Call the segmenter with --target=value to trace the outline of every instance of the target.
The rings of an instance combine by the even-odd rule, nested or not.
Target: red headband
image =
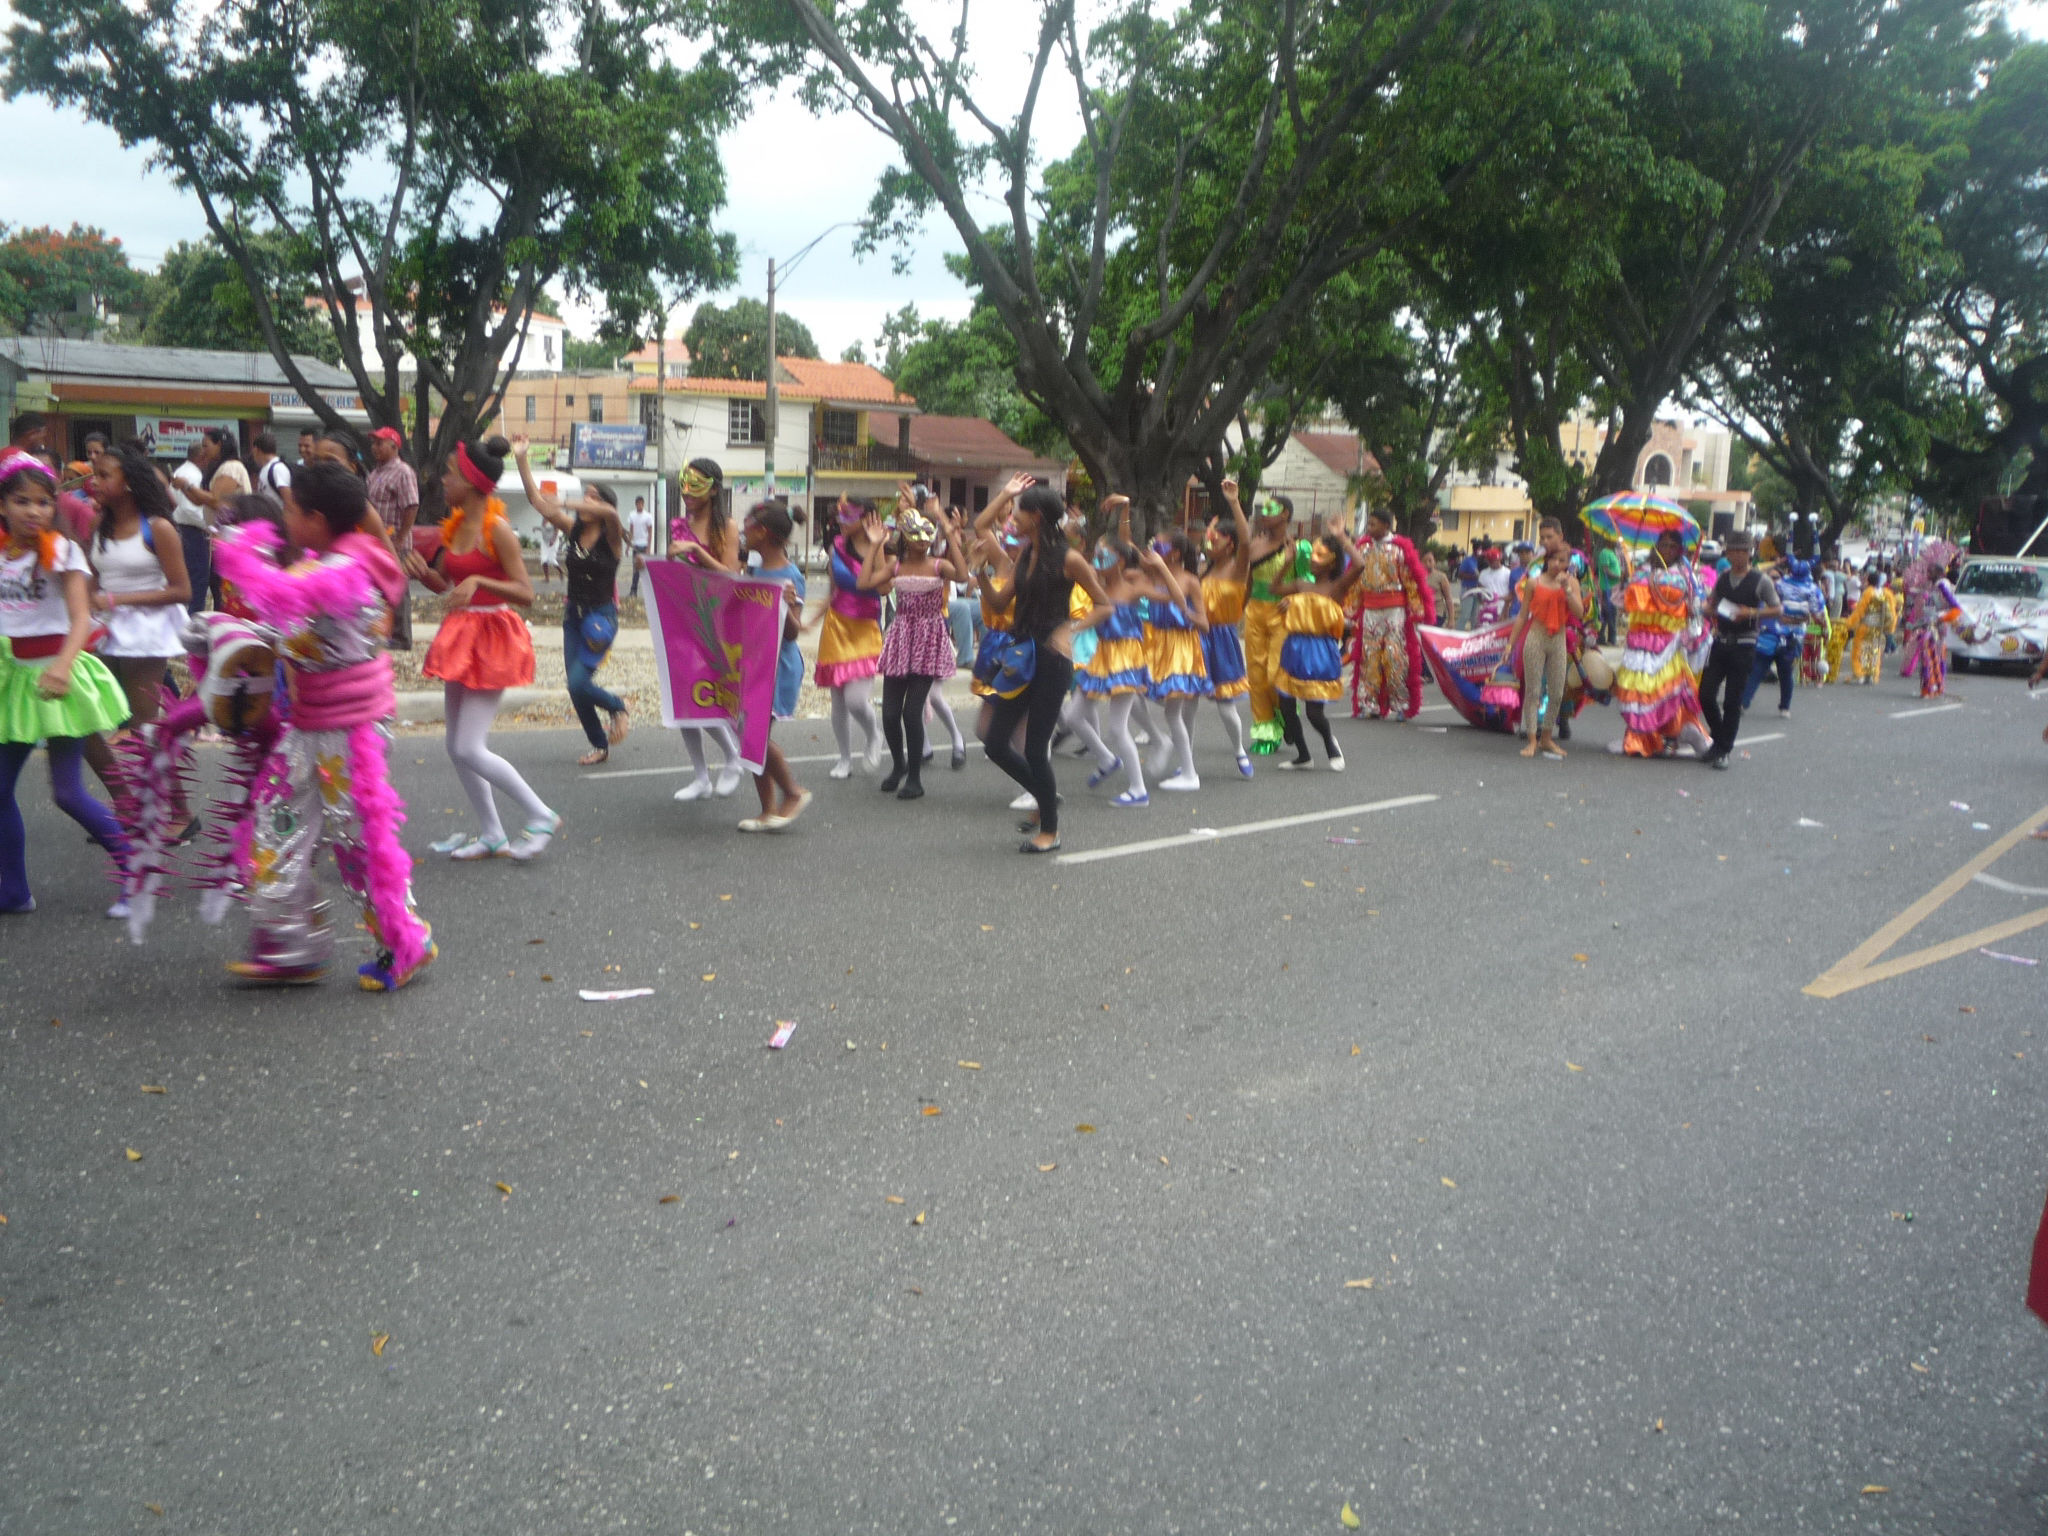
[[[470,458],[465,444],[458,442],[456,453],[456,464],[459,472],[469,484],[481,494],[488,495],[495,490],[495,482]]]

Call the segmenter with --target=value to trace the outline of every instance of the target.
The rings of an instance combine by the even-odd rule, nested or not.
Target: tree
[[[821,60],[812,91],[849,107],[894,141],[905,163],[885,177],[870,208],[869,239],[902,237],[932,208],[944,212],[962,243],[978,290],[1016,343],[1018,387],[1066,434],[1095,484],[1128,492],[1148,524],[1177,506],[1189,473],[1220,458],[1223,437],[1325,285],[1383,250],[1458,188],[1498,141],[1501,119],[1547,86],[1538,62],[1547,16],[1541,5],[1404,0],[1377,7],[1301,5],[1295,0],[1196,0],[1161,18],[1139,4],[1117,10],[1083,45],[1072,0],[1040,0],[1038,38],[1017,114],[1000,122],[978,104],[964,20],[941,48],[917,28],[902,0],[842,0],[828,12],[813,0],[785,0]],[[1082,144],[1035,179],[1037,106],[1050,71],[1070,80],[1083,128]],[[984,230],[972,206],[983,171],[998,172],[1008,221]]]
[[[46,227],[12,230],[0,223],[0,326],[13,333],[84,337],[98,332],[113,315],[133,310],[143,296],[145,276],[131,267],[120,242],[96,228],[74,224],[65,233]]]
[[[840,361],[844,363],[855,364],[866,364],[868,360],[865,347],[860,340],[856,339],[842,350]]]
[[[988,420],[1021,444],[1050,457],[1065,453],[1057,430],[1017,387],[1015,340],[991,307],[978,302],[966,321],[922,320],[913,305],[888,318],[876,346],[885,353],[881,368],[901,392],[915,398],[927,414],[976,417]]]
[[[587,339],[565,334],[563,347],[565,368],[571,370],[615,370],[625,352],[632,349],[621,345],[618,341],[604,338]]]
[[[147,345],[262,352],[269,346],[244,270],[210,235],[196,242],[180,242],[168,251],[158,271],[148,277],[138,338]],[[324,313],[307,308],[313,292],[312,265],[305,251],[272,230],[245,234],[250,255],[263,281],[280,340],[289,352],[336,364],[340,359],[340,345]]]
[[[726,309],[708,302],[699,304],[682,339],[691,353],[694,377],[759,381],[767,379],[768,311],[763,301],[743,296]],[[815,359],[820,355],[809,329],[793,315],[779,312],[776,318],[776,347],[779,355]]]
[[[721,57],[704,53],[688,72],[659,60],[685,50],[686,0],[405,0],[229,0],[204,8],[107,0],[18,0],[6,43],[6,89],[74,106],[141,146],[197,199],[213,237],[242,271],[266,345],[294,387],[333,430],[350,429],[291,359],[290,324],[274,304],[252,228],[272,228],[309,252],[318,297],[372,425],[410,426],[419,462],[437,469],[457,441],[496,412],[528,311],[545,283],[602,303],[613,328],[629,331],[647,310],[657,276],[686,287],[730,281],[735,246],[708,225],[725,192],[715,136],[732,118],[741,84]]]

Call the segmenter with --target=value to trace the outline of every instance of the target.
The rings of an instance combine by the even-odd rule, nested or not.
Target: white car
[[[1965,561],[1956,588],[1963,617],[1948,633],[1947,646],[1954,666],[1965,671],[1971,663],[2037,663],[2048,648],[2048,559],[1973,557]]]

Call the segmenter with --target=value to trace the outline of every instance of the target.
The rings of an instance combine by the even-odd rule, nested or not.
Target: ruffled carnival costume
[[[1948,627],[1962,619],[1959,600],[1945,573],[1955,550],[1944,542],[1935,540],[1909,570],[1905,578],[1905,655],[1900,675],[1920,680],[1920,697],[1944,696],[1948,666],[1945,634]]]
[[[883,638],[879,621],[883,603],[877,594],[857,589],[861,562],[854,558],[843,533],[833,539],[830,557],[831,598],[822,625],[813,680],[820,689],[838,689],[847,683],[874,676],[880,670]]]
[[[1163,603],[1155,599],[1148,606],[1148,615],[1143,626],[1147,666],[1151,679],[1151,697],[1161,700],[1182,697],[1208,697],[1213,690],[1201,637],[1185,609],[1179,603]]]
[[[1276,703],[1280,653],[1284,632],[1280,599],[1272,592],[1275,584],[1286,579],[1301,563],[1295,544],[1286,543],[1251,565],[1242,618],[1242,640],[1252,717],[1251,741],[1253,753],[1275,753],[1285,738]]]
[[[268,525],[251,523],[221,538],[215,553],[219,568],[249,609],[280,636],[292,714],[252,778],[246,848],[239,852],[252,919],[250,960],[229,967],[250,980],[315,980],[332,954],[335,939],[314,869],[320,846],[331,842],[343,885],[356,897],[380,954],[357,972],[365,990],[396,990],[438,954],[429,929],[412,907],[411,859],[398,839],[405,806],[388,779],[388,721],[395,707],[390,657],[381,644],[388,626],[387,605],[405,600],[405,580],[387,548],[365,534],[340,536],[326,554],[281,570],[269,557],[278,537]]]
[[[530,631],[524,618],[499,596],[479,590],[469,605],[445,614],[420,669],[424,675],[483,693],[532,685],[537,664]],[[442,576],[454,586],[472,577],[499,580],[506,575],[493,547],[492,526],[504,516],[504,504],[493,496],[485,504],[476,548],[460,554],[445,552],[441,561]]]
[[[1411,718],[1420,710],[1424,672],[1417,625],[1437,623],[1433,594],[1413,542],[1395,533],[1359,547],[1359,560],[1363,570],[1348,605],[1355,629],[1350,651],[1352,716]]]
[[[1250,690],[1243,638],[1239,627],[1245,614],[1246,584],[1211,572],[1201,580],[1204,605],[1210,628],[1201,636],[1205,669],[1210,680],[1212,696],[1222,701],[1243,696]]]
[[[1681,735],[1688,727],[1703,735],[1704,725],[1697,688],[1698,670],[1690,650],[1701,596],[1698,580],[1690,564],[1665,567],[1653,555],[1651,564],[1638,572],[1623,590],[1621,604],[1626,628],[1624,653],[1617,670],[1614,695],[1625,726],[1623,751],[1630,756],[1655,757],[1675,751]]]
[[[991,680],[999,669],[998,655],[1012,623],[1013,600],[1006,600],[1000,608],[994,606],[988,592],[984,589],[979,598],[983,630],[972,669],[971,691],[975,697],[990,698],[995,696]]]
[[[1889,593],[1871,582],[1865,586],[1856,603],[1841,627],[1849,639],[1849,663],[1848,680],[1872,686],[1879,680],[1886,639],[1895,628],[1895,611]]]
[[[1301,701],[1328,701],[1337,699],[1342,693],[1342,664],[1341,641],[1346,622],[1343,607],[1334,599],[1316,592],[1297,592],[1284,600],[1284,636],[1280,649],[1276,682],[1279,693]]]
[[[1096,627],[1097,645],[1084,670],[1077,677],[1077,686],[1082,693],[1099,698],[1128,693],[1149,695],[1152,685],[1144,634],[1144,624],[1136,602],[1117,605],[1109,618]]]

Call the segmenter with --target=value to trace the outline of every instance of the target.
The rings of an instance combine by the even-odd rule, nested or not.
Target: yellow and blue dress
[[[1147,694],[1151,687],[1143,622],[1136,602],[1116,605],[1110,617],[1094,628],[1098,644],[1077,681],[1082,693],[1099,697],[1128,693]]]
[[[1191,618],[1180,604],[1150,601],[1144,627],[1145,648],[1151,680],[1151,696],[1158,699],[1208,696],[1212,690],[1202,639]]]
[[[1201,581],[1204,605],[1210,628],[1201,636],[1205,665],[1213,696],[1220,701],[1243,696],[1251,690],[1240,627],[1245,609],[1246,583],[1211,573]]]
[[[1332,701],[1340,696],[1342,664],[1341,644],[1345,623],[1343,609],[1334,599],[1316,592],[1297,592],[1285,599],[1282,618],[1284,633],[1278,664],[1277,691],[1300,701]]]

